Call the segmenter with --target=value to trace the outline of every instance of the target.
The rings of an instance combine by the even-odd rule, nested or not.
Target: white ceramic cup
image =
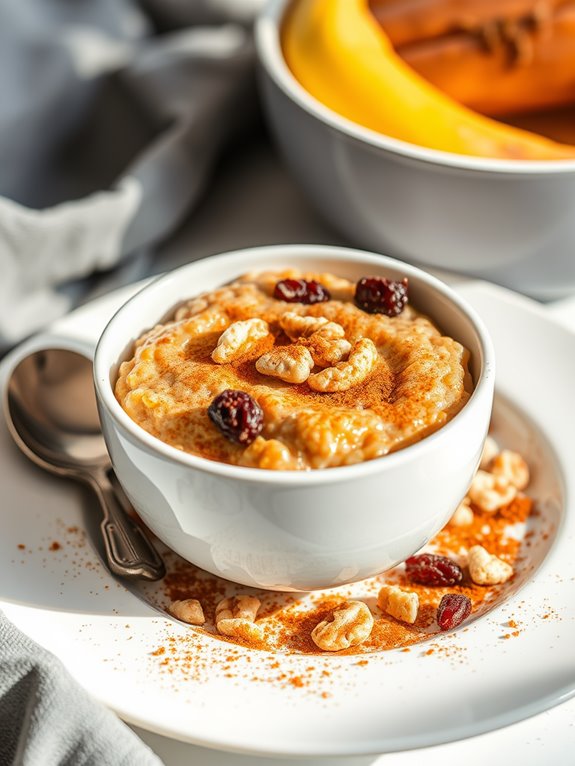
[[[485,328],[473,310],[447,286],[418,269],[383,256],[334,247],[280,245],[239,251],[206,259],[179,268],[145,287],[116,313],[103,332],[95,353],[95,384],[104,434],[119,481],[144,521],[159,538],[187,560],[212,573],[249,586],[281,590],[306,591],[360,580],[391,568],[419,549],[443,526],[464,495],[478,465],[491,414],[494,384],[494,352]],[[223,464],[177,450],[147,433],[126,414],[112,393],[120,362],[132,355],[132,343],[147,329],[170,316],[176,304],[249,271],[288,268],[334,273],[355,281],[366,274],[409,279],[411,303],[470,351],[475,388],[468,402],[446,426],[421,441],[395,453],[356,465],[313,471],[271,471]]]
[[[289,0],[270,0],[256,24],[256,41],[261,73],[261,90],[270,126],[295,177],[321,214],[357,246],[380,251],[408,261],[489,279],[541,299],[554,299],[573,294],[575,287],[575,160],[537,161],[499,160],[453,154],[410,144],[370,130],[335,113],[309,94],[292,75],[282,55],[278,28]]]

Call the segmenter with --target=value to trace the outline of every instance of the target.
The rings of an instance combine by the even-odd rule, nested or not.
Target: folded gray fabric
[[[199,199],[222,144],[254,114],[253,51],[249,22],[262,0],[31,0],[0,0],[0,291],[0,352],[69,309],[84,285],[79,283],[67,290],[61,287],[100,270],[107,270],[169,234]]]
[[[70,676],[58,660],[22,634],[0,612],[0,765],[5,766],[161,766],[161,762],[141,740],[113,714],[88,696]]]

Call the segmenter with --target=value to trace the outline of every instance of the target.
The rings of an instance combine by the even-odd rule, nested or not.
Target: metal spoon
[[[33,352],[20,361],[11,374],[5,391],[4,408],[9,431],[22,452],[39,466],[58,475],[84,481],[92,487],[99,501],[104,516],[101,526],[108,565],[112,573],[126,577],[154,580],[160,579],[165,573],[164,563],[139,526],[125,513],[115,493],[120,488],[117,482],[111,483],[112,470],[110,460],[101,430],[93,384],[91,360],[82,354],[68,349],[50,348]]]

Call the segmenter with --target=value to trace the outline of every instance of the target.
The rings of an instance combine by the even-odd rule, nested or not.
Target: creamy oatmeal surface
[[[174,319],[144,334],[135,344],[133,358],[121,364],[115,391],[118,401],[131,418],[152,435],[181,450],[220,462],[271,469],[305,470],[346,465],[370,460],[417,441],[449,421],[467,401],[471,388],[467,365],[468,352],[456,341],[442,335],[434,325],[407,303],[407,283],[370,278],[368,282],[386,282],[383,306],[369,304],[375,293],[364,290],[369,300],[360,301],[360,286],[330,274],[305,274],[292,270],[247,275],[230,284],[192,299],[175,310]],[[234,406],[247,409],[236,418]],[[367,313],[374,308],[388,313]]]

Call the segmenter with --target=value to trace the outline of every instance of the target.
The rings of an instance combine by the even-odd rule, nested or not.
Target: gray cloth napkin
[[[113,714],[88,696],[69,675],[58,660],[22,634],[0,612],[0,765],[5,766],[161,766],[161,761]]]
[[[254,114],[253,55],[250,22],[262,0],[45,0],[0,0],[0,352],[69,310],[85,288],[84,278],[96,272],[110,270],[168,235],[197,202],[207,182],[212,164],[225,143]]]

